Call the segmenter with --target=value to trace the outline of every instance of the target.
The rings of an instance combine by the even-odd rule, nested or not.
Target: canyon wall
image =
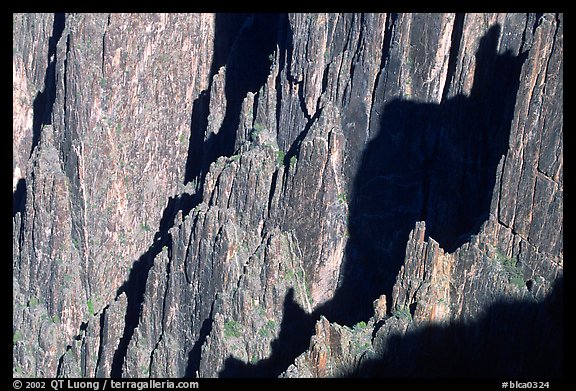
[[[563,184],[563,14],[13,14],[13,375],[23,377],[258,377],[562,375]]]

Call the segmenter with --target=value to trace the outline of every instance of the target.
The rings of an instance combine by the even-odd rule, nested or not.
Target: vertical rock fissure
[[[554,33],[552,41],[552,45],[550,50],[550,54],[547,59],[546,65],[544,73],[544,78],[543,91],[542,95],[546,97],[546,90],[549,72],[548,71],[551,59],[552,59],[555,49],[556,42],[557,40],[557,36],[560,25],[560,20],[558,14],[555,14],[555,24],[556,24]],[[542,105],[540,108],[540,112],[542,112]]]
[[[534,36],[537,28],[539,27],[542,21],[543,13],[536,13],[535,20],[532,30],[532,36]]]
[[[55,99],[56,91],[56,73],[57,51],[57,44],[61,37],[65,26],[65,14],[61,13],[55,13],[54,18],[52,35],[49,39],[48,52],[48,63],[45,74],[43,90],[36,95],[33,104],[33,110],[32,145],[30,154],[30,158],[40,139],[41,127],[51,123],[52,110]]]
[[[225,20],[218,23],[219,19],[217,14],[216,35],[234,34],[226,63],[226,74],[225,89],[226,107],[222,124],[216,134],[210,135],[207,141],[207,157],[209,162],[214,161],[221,156],[231,156],[235,151],[236,133],[239,126],[242,103],[248,92],[256,92],[265,84],[270,72],[270,63],[269,56],[276,50],[281,16],[277,15],[252,14],[248,16],[242,16],[243,20],[241,28],[237,31],[230,31],[229,26],[224,24]]]
[[[548,79],[549,73],[549,65],[554,54],[558,31],[559,30],[560,22],[558,14],[555,14],[555,20],[556,24],[551,46],[550,52],[548,56],[544,70],[544,80],[542,90],[542,100],[539,105],[537,120],[538,122],[542,121],[542,128],[547,129],[545,118],[543,118],[545,107],[543,101],[547,94]],[[532,192],[531,206],[530,210],[534,211],[537,207],[536,203],[537,187],[538,180],[535,177]],[[541,132],[536,135],[540,138],[535,141],[536,151],[535,153],[539,160],[541,154],[542,140],[542,134]],[[527,217],[527,225],[531,227],[533,219],[533,213],[529,213]],[[536,164],[535,171],[539,173],[538,166],[538,161]],[[529,243],[529,233],[526,239]]]
[[[65,14],[61,13],[55,13],[54,17],[52,34],[49,39],[48,48],[47,65],[44,77],[44,83],[42,91],[38,92],[33,102],[32,141],[29,157],[30,159],[34,151],[40,140],[42,126],[51,123],[52,110],[55,99],[56,89],[56,46],[62,35],[65,25]],[[13,194],[13,218],[20,211],[22,216],[21,229],[24,229],[24,218],[23,218],[26,202],[26,179],[20,179],[17,184],[16,190]]]
[[[66,348],[65,352],[61,355],[58,361],[58,364],[55,377],[60,377],[62,374],[62,370],[64,362],[64,358],[67,353],[71,348],[71,345],[67,345]]]
[[[454,78],[457,64],[457,58],[460,51],[460,45],[462,38],[463,30],[464,26],[465,14],[461,13],[456,13],[454,23],[452,29],[451,40],[451,44],[449,52],[449,56],[446,76],[445,83],[443,88],[441,101],[446,101],[452,82]]]
[[[282,98],[282,93],[283,79],[288,80],[288,75],[291,64],[293,48],[292,35],[292,31],[287,16],[281,18],[278,27],[278,37],[277,41],[278,53],[278,71],[275,84],[276,96],[276,107],[275,114],[276,118],[277,134],[281,134],[280,133]]]
[[[365,16],[363,12],[360,17],[359,28],[359,35],[357,39],[356,46],[354,53],[352,57],[350,69],[349,74],[349,78],[350,86],[349,91],[353,90],[354,73],[356,65],[360,60],[360,55],[361,57],[363,47],[365,43],[365,35],[364,37],[366,27],[365,24]]]
[[[155,345],[150,354],[150,358],[148,370],[150,375],[152,373],[152,369],[154,357],[155,352],[162,341],[164,336],[164,327],[166,320],[167,302],[168,292],[170,288],[171,270],[172,256],[173,258],[172,249],[172,242],[171,237],[168,240],[167,249],[168,263],[167,261],[165,280],[166,278],[166,284],[163,295],[162,312],[160,328],[160,334],[158,340]]]
[[[68,88],[67,83],[68,85],[68,58],[70,50],[70,33],[68,33],[66,40],[66,52],[64,60],[63,81],[63,110],[64,116],[63,114],[64,129],[66,129],[68,120],[67,109]]]
[[[502,197],[504,188],[504,175],[507,159],[508,154],[505,154],[501,159],[501,164],[499,170],[497,174],[499,183],[498,191],[497,208],[496,212],[497,220],[499,224],[505,226],[506,228],[510,228],[503,220],[501,213],[503,209],[503,205],[502,205],[504,201]]]
[[[200,329],[198,338],[189,353],[188,362],[186,368],[184,378],[194,378],[198,377],[198,372],[200,368],[201,355],[202,351],[202,347],[206,341],[212,330],[213,320],[213,313],[216,300],[214,300],[211,305],[209,316],[205,319],[203,321]]]
[[[300,147],[302,142],[305,138],[313,124],[315,123],[320,116],[322,109],[319,107],[311,118],[309,118],[303,130],[299,134],[293,142],[288,150],[285,155],[283,163],[286,168],[288,168],[292,157],[298,157],[300,151]],[[284,172],[283,183],[283,187],[286,188],[286,184],[288,179],[289,174],[289,170],[285,168]]]
[[[298,87],[298,91],[297,93],[298,99],[300,106],[301,111],[308,122],[309,120],[310,122],[311,117],[310,113],[308,111],[304,95],[304,83],[305,82],[302,81],[295,83]]]
[[[110,305],[106,305],[101,312],[99,318],[99,344],[97,354],[96,363],[94,367],[94,372],[93,376],[97,378],[100,364],[103,355],[104,341],[104,337],[105,333],[104,333],[106,322],[105,323],[106,316],[106,312]]]
[[[188,241],[186,245],[186,249],[184,259],[184,272],[186,281],[188,285],[192,285],[192,280],[188,273],[188,268],[189,268],[188,264],[190,249],[192,245],[194,237],[194,231],[190,232],[190,233],[188,237]],[[196,227],[198,223],[199,219],[199,214],[195,214],[193,223],[191,225],[192,227]]]
[[[23,250],[25,233],[25,210],[24,206],[26,201],[27,194],[26,181],[23,177],[17,183],[16,191],[13,197],[13,219],[15,219],[17,214],[20,213],[20,219],[18,233],[18,254],[20,255],[19,259],[21,259],[21,255]],[[20,273],[22,269],[18,268],[18,273]],[[16,193],[20,193],[17,196]]]
[[[16,189],[13,195],[13,218],[15,218],[16,214],[20,212],[22,217],[23,214],[26,195],[26,178],[20,178],[17,183]]]
[[[387,13],[384,24],[384,30],[381,53],[379,69],[374,80],[374,85],[372,91],[368,123],[370,125],[373,121],[373,115],[375,110],[378,115],[380,115],[379,108],[375,108],[374,104],[377,100],[378,91],[380,87],[380,78],[384,77],[385,79],[382,84],[386,84],[386,76],[385,69],[390,57],[393,31],[395,29],[398,18],[398,14],[394,13]],[[370,136],[370,126],[366,126],[366,140],[369,140]]]
[[[379,78],[389,61],[390,60],[392,43],[392,37],[395,33],[395,30],[397,26],[398,18],[398,13],[389,13],[386,18],[384,35],[380,65],[380,71],[377,76],[375,85],[378,85]]]
[[[108,14],[107,21],[106,26],[105,24],[104,32],[102,38],[102,50],[101,67],[102,77],[104,77],[105,73],[105,64],[106,44],[106,40],[107,30],[110,25],[111,15],[112,14]]]
[[[535,26],[537,22],[537,18],[534,22],[532,19],[534,15],[530,13],[526,13],[526,20],[523,31],[521,39],[520,50],[524,51],[530,48],[532,44],[532,40],[534,33]],[[532,27],[532,34],[528,33],[530,27]]]
[[[237,36],[242,29],[247,19],[247,14],[224,14],[215,14],[214,41],[210,71],[208,77],[210,83],[207,90],[201,91],[193,104],[190,123],[190,136],[186,163],[185,168],[184,185],[195,180],[199,194],[203,194],[203,185],[206,173],[211,163],[217,160],[220,155],[216,154],[213,150],[215,142],[214,134],[207,138],[210,98],[213,80],[219,69],[228,63]],[[219,139],[223,137],[217,135]]]
[[[278,170],[275,170],[272,176],[271,180],[269,193],[268,200],[267,217],[269,218],[271,215],[272,204],[275,191],[277,182],[278,174]]]
[[[370,105],[368,115],[365,138],[369,141],[370,133],[370,128],[369,124],[371,124],[373,120],[372,118],[374,110],[374,104],[376,100],[377,94],[380,78],[382,76],[386,61],[389,56],[390,46],[390,33],[389,29],[392,29],[388,25],[391,18],[393,14],[387,13],[385,17],[384,26],[384,33],[382,39],[381,51],[380,58],[379,66],[375,76],[372,91],[370,98]]]

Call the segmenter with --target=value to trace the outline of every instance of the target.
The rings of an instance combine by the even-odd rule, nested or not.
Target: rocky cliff
[[[563,14],[14,14],[13,25],[13,376],[106,377],[226,377],[563,376]]]

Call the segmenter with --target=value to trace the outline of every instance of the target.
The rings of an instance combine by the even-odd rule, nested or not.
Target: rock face
[[[562,376],[563,312],[563,14],[144,14],[14,14],[13,43],[13,375],[21,377],[227,377]]]

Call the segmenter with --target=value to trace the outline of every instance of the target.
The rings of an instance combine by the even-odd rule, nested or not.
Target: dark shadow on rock
[[[56,95],[56,66],[57,44],[61,37],[65,27],[65,13],[55,13],[53,22],[52,33],[49,39],[48,44],[47,66],[45,72],[43,89],[37,93],[33,101],[32,136],[32,140],[29,158],[31,158],[34,151],[40,140],[42,126],[51,124],[53,107]],[[19,212],[24,212],[26,201],[26,181],[20,178],[13,196],[13,217]]]
[[[283,26],[287,25],[287,14],[224,14],[216,14],[215,23],[214,54],[211,65],[210,81],[222,66],[226,65],[225,88],[226,109],[222,124],[217,133],[207,134],[210,99],[210,90],[202,92],[193,104],[190,128],[190,137],[185,171],[184,184],[196,181],[196,194],[202,194],[204,179],[211,163],[223,156],[231,156],[234,152],[242,107],[242,103],[248,92],[257,92],[266,82],[272,64],[271,57],[276,49],[277,43],[282,48],[281,32]],[[198,339],[190,352],[185,377],[193,377],[199,367],[201,346],[210,331],[213,320],[211,316],[203,320]]]
[[[118,378],[122,376],[123,371],[122,367],[126,356],[129,344],[135,330],[138,326],[145,295],[146,285],[151,267],[153,266],[155,257],[161,252],[165,245],[168,249],[168,253],[172,254],[172,236],[168,231],[174,224],[178,212],[182,212],[183,218],[188,215],[191,209],[200,202],[200,196],[184,193],[177,197],[170,197],[161,217],[158,229],[154,236],[154,240],[152,244],[145,253],[141,255],[137,261],[132,266],[128,279],[116,292],[117,297],[125,292],[127,299],[127,307],[124,322],[124,328],[123,333],[113,357],[110,376],[114,378]]]
[[[210,79],[222,65],[226,65],[226,82],[225,93],[227,106],[223,123],[217,134],[206,136],[209,111],[209,91],[203,91],[193,103],[191,122],[191,133],[185,169],[184,184],[196,180],[201,185],[210,164],[222,156],[230,156],[233,152],[243,99],[249,91],[255,92],[264,84],[269,73],[271,64],[269,56],[276,48],[276,39],[277,23],[281,19],[281,15],[251,14],[216,14],[214,52],[211,66]],[[133,265],[127,281],[117,290],[117,296],[125,292],[128,300],[123,334],[114,355],[110,377],[120,377],[130,341],[139,322],[148,276],[155,258],[161,251],[163,246],[167,246],[171,252],[172,238],[168,231],[173,226],[176,215],[181,211],[184,219],[201,201],[202,188],[196,186],[192,194],[184,193],[176,197],[170,197],[164,210],[153,242],[149,248]],[[200,348],[211,328],[212,318],[203,321],[198,340],[190,352],[185,376],[193,376],[198,367],[200,356]]]
[[[481,39],[476,58],[474,81],[470,96],[459,95],[436,104],[396,99],[386,104],[380,118],[380,132],[369,143],[363,154],[350,197],[348,225],[349,238],[338,290],[326,309],[327,318],[342,324],[352,325],[371,316],[373,301],[383,294],[390,298],[398,272],[403,263],[409,233],[417,221],[426,221],[426,236],[435,239],[444,250],[451,253],[468,241],[488,218],[499,160],[507,153],[510,132],[522,64],[528,55],[497,54],[497,45],[500,29],[497,24]]]
[[[42,127],[52,123],[52,113],[56,95],[56,72],[57,44],[63,33],[65,26],[65,13],[55,13],[53,22],[52,33],[49,39],[48,44],[47,66],[44,76],[44,82],[43,89],[37,93],[33,101],[32,138],[30,153],[28,158],[31,158],[34,151],[40,140]],[[15,190],[13,193],[13,218],[15,218],[17,213],[21,212],[21,218],[25,219],[24,212],[26,208],[26,180],[22,177],[18,182]],[[24,229],[24,224],[21,224],[19,236],[23,239]]]
[[[31,156],[40,139],[41,130],[42,126],[51,123],[52,110],[56,94],[56,66],[57,44],[61,37],[65,26],[65,13],[55,13],[54,17],[52,34],[49,39],[48,48],[48,63],[45,74],[43,90],[36,95],[33,102],[32,144],[30,154]]]
[[[271,57],[276,49],[279,26],[280,21],[284,14],[263,14],[257,13],[248,16],[237,35],[226,63],[226,82],[225,86],[226,106],[225,115],[219,133],[207,139],[209,151],[218,156],[231,156],[234,152],[237,130],[239,126],[242,103],[248,92],[257,92],[265,83],[270,73],[270,69],[272,64]],[[226,18],[223,22],[219,20],[223,17],[216,15],[216,32],[226,25]]]
[[[186,163],[184,184],[200,177],[200,173],[205,173],[209,165],[212,161],[210,156],[204,156],[205,146],[205,139],[208,123],[210,90],[206,90],[201,92],[198,98],[194,101],[192,110],[190,128],[191,132],[189,141],[187,161]],[[214,50],[210,69],[209,80],[212,81],[213,76],[217,73],[220,67],[226,65],[236,39],[242,26],[250,14],[233,14],[224,13],[215,15],[215,25]],[[234,138],[235,134],[226,136]]]
[[[190,351],[184,377],[187,378],[195,378],[198,371],[201,358],[201,349],[212,329],[213,319],[212,317],[213,315],[211,310],[210,316],[204,320],[200,329],[199,336],[195,343],[193,347]]]
[[[219,377],[226,378],[255,378],[262,377],[266,378],[277,377],[293,362],[296,357],[308,348],[309,339],[302,338],[302,334],[310,336],[314,333],[315,320],[299,306],[294,299],[294,289],[290,288],[285,298],[283,312],[283,317],[278,338],[271,343],[271,348],[272,352],[269,358],[261,360],[256,364],[247,364],[230,356],[226,359],[224,369],[219,373]]]
[[[193,104],[190,129],[191,131],[188,148],[187,159],[185,169],[184,185],[200,178],[201,173],[205,173],[207,168],[203,161],[204,139],[208,124],[209,106],[209,95],[208,91],[202,91]]]
[[[215,22],[214,55],[211,67],[211,80],[221,66],[226,65],[225,87],[226,109],[222,124],[217,133],[206,135],[209,107],[209,92],[203,92],[194,103],[191,121],[191,133],[185,179],[186,183],[198,177],[200,184],[210,164],[222,156],[231,156],[234,152],[237,130],[239,126],[242,103],[248,92],[256,92],[265,84],[272,63],[270,57],[276,49],[279,24],[288,15],[282,14],[216,14]]]
[[[432,325],[423,327],[405,334],[390,336],[386,341],[386,349],[375,357],[364,361],[358,367],[351,370],[346,377],[486,377],[519,380],[525,379],[544,381],[564,376],[563,321],[563,278],[560,276],[551,292],[543,302],[537,303],[532,301],[498,302],[492,305],[477,319],[467,322],[459,321],[446,326]]]
[[[18,212],[23,213],[24,212],[24,208],[26,197],[26,179],[22,178],[18,180],[16,188],[13,194],[13,219]]]
[[[477,52],[474,82],[470,96],[458,95],[435,104],[396,99],[385,104],[380,118],[379,133],[369,143],[362,156],[350,197],[348,225],[349,238],[346,249],[346,257],[341,271],[339,286],[333,298],[316,309],[309,317],[313,324],[322,314],[332,322],[350,326],[369,319],[373,313],[373,301],[384,293],[389,298],[404,258],[409,233],[417,221],[426,221],[426,236],[434,238],[447,252],[452,252],[468,241],[488,218],[498,163],[507,150],[522,65],[528,53],[515,56],[510,53],[498,54],[497,48],[500,26],[496,25],[482,38]],[[273,376],[285,370],[287,366],[268,367],[281,363],[273,356],[255,365],[248,365],[232,357],[227,359],[221,375],[240,376],[242,371],[253,376]],[[313,332],[304,321],[293,322],[285,312],[282,325],[302,324],[306,326],[289,341],[280,341],[286,334],[281,332],[276,344],[295,347],[292,360],[305,351]]]

